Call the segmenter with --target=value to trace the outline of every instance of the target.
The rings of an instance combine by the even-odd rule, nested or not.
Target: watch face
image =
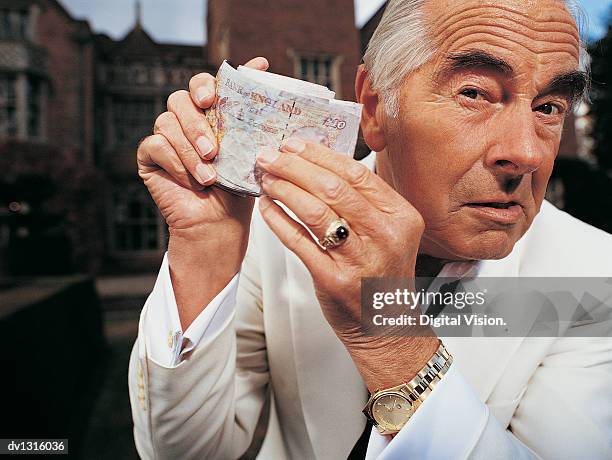
[[[398,431],[402,428],[412,415],[413,409],[411,404],[405,396],[395,393],[388,393],[382,395],[375,400],[372,406],[372,416],[378,425],[386,430]]]

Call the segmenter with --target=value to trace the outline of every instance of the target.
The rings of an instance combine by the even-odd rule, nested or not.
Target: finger
[[[161,170],[165,171],[171,178],[184,187],[191,189],[201,189],[201,187],[192,177],[186,169],[172,146],[165,137],[159,134],[146,137],[140,144],[137,151],[137,161],[139,169],[139,175],[144,179],[146,175]]]
[[[262,178],[262,187],[267,195],[282,202],[314,235],[317,241],[323,239],[330,227],[340,217],[326,203],[292,183],[269,174],[265,174]],[[363,243],[356,233],[347,238],[341,245],[334,248],[333,253],[343,256],[357,256],[363,253]]]
[[[362,164],[352,158],[335,153],[328,148],[320,144],[308,142],[295,138],[289,138],[284,141],[280,150],[286,152],[295,153],[308,161],[336,174],[345,180],[350,186],[358,191],[367,200],[378,209],[387,213],[392,214],[406,206],[406,200],[381,178]]]
[[[189,84],[189,93],[194,103],[199,107],[203,109],[209,108],[214,103],[216,91],[216,81],[215,77],[208,73],[201,73],[191,77]],[[266,58],[262,57],[257,57],[248,61],[245,66],[258,70],[264,71],[268,69],[269,64]]]
[[[311,273],[314,267],[321,268],[328,264],[332,261],[329,257],[312,238],[306,229],[300,224],[287,215],[285,211],[269,197],[261,197],[259,200],[259,208],[262,216],[267,225],[286,247],[297,255],[304,263]]]
[[[211,160],[217,153],[217,148],[216,137],[213,132],[205,115],[194,103],[187,91],[182,90],[172,93],[169,97],[167,103],[168,111],[172,112],[177,118],[185,136],[202,159],[207,160]]]
[[[199,107],[203,109],[209,108],[214,103],[216,91],[216,82],[215,77],[207,73],[200,73],[192,77],[189,82],[189,93],[194,103]]]
[[[258,165],[263,170],[290,182],[309,192],[334,210],[336,214],[344,218],[360,233],[369,233],[376,222],[376,208],[362,196],[360,192],[348,184],[342,177],[303,158],[298,155],[282,153],[274,149],[261,149],[261,151],[257,158]]]
[[[269,67],[269,63],[268,60],[264,57],[255,57],[247,62],[244,67],[249,67],[258,70],[266,71]]]
[[[178,156],[181,162],[194,179],[203,186],[211,185],[216,180],[216,172],[212,166],[203,162],[188,139],[185,137],[180,124],[175,114],[171,112],[164,112],[156,120],[154,129],[154,133],[163,135],[171,145]]]

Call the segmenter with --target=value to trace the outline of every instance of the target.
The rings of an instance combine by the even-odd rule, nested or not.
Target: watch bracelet
[[[403,392],[407,394],[412,402],[418,401],[423,402],[431,392],[435,386],[447,372],[452,363],[453,359],[440,340],[440,345],[434,355],[423,368],[419,371],[415,377],[405,384],[401,385]]]
[[[362,412],[372,420],[372,416],[369,411],[380,392],[390,392],[395,391],[404,394],[416,410],[432,391],[435,386],[441,379],[445,375],[453,361],[452,355],[446,349],[440,340],[440,345],[432,357],[418,373],[415,377],[408,382],[392,388],[383,389],[373,392]]]

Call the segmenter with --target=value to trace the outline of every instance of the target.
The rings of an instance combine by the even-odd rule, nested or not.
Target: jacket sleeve
[[[504,430],[490,413],[487,406],[481,402],[469,385],[463,378],[455,365],[451,365],[449,371],[443,378],[407,424],[390,442],[373,428],[370,438],[366,459],[395,460],[408,458],[455,459],[480,458],[484,459],[495,458],[513,460],[539,458]],[[495,445],[495,453],[488,450],[492,441]]]
[[[269,377],[263,323],[260,279],[255,245],[251,242],[242,268],[236,296],[236,308],[214,333],[206,336],[178,365],[169,367],[152,360],[144,329],[147,310],[151,303],[163,301],[161,293],[153,291],[141,313],[138,337],[131,354],[128,377],[136,446],[141,457],[147,459],[238,458],[249,446],[265,399]]]
[[[167,253],[163,260],[153,291],[151,298],[146,304],[146,314],[143,318],[143,330],[149,359],[164,367],[174,367],[199,344],[202,339],[215,335],[235,310],[237,286],[240,274],[236,274],[232,279],[215,297],[195,319],[184,332],[182,328],[172,285]]]

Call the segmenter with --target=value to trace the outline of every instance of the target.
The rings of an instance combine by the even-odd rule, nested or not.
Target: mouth
[[[514,201],[498,201],[494,202],[483,202],[467,203],[465,206],[473,210],[482,217],[504,224],[512,224],[517,222],[520,218],[522,214],[522,206],[518,203]]]
[[[468,203],[467,206],[474,207],[490,207],[498,209],[507,209],[513,206],[521,206],[517,203],[513,201],[508,201],[510,202],[494,202],[472,203]]]

